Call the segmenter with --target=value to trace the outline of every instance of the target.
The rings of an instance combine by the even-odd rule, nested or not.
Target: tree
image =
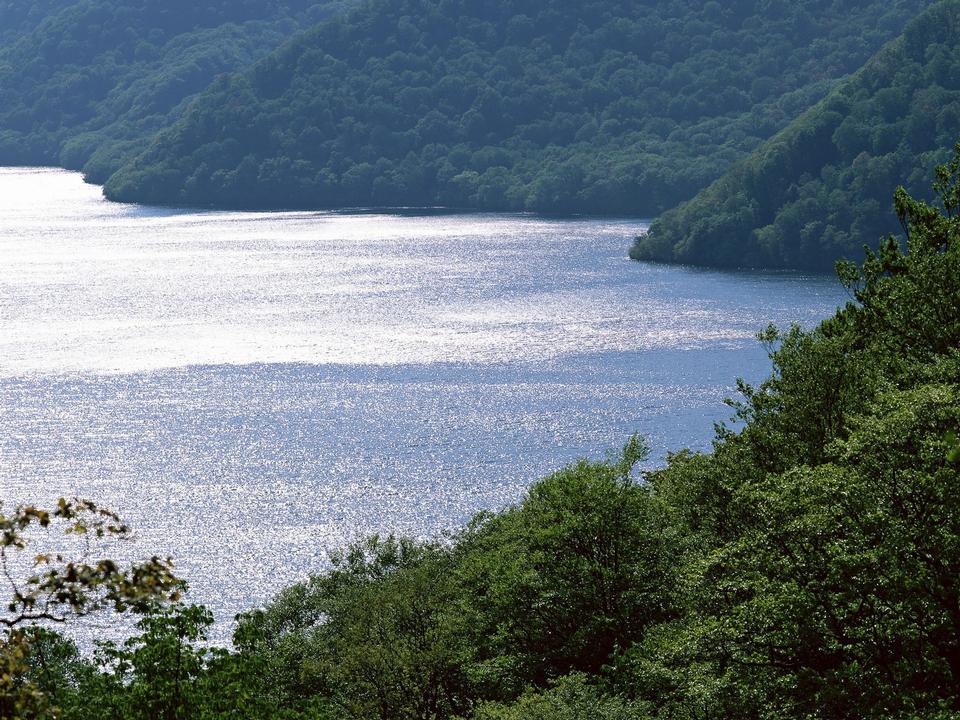
[[[99,663],[104,671],[103,678],[106,692],[101,695],[100,703],[108,702],[114,715],[129,720],[177,720],[196,716],[196,711],[207,698],[201,697],[199,683],[205,673],[211,652],[198,644],[206,640],[206,630],[213,621],[211,611],[199,606],[179,604],[151,611],[136,623],[140,634],[128,639],[120,646],[113,643],[100,644],[97,654]]]
[[[19,505],[9,514],[0,514],[0,571],[8,584],[10,595],[0,619],[4,631],[0,639],[0,717],[39,717],[50,711],[45,695],[28,676],[32,634],[31,627],[39,623],[60,624],[102,609],[110,609],[117,612],[144,611],[157,601],[178,599],[183,585],[172,573],[172,560],[155,557],[123,569],[110,559],[90,560],[96,541],[129,539],[130,530],[116,514],[87,500],[61,498],[54,509],[48,510],[31,505]],[[49,533],[58,529],[66,538],[75,540],[76,556],[69,556],[64,552],[36,554],[31,560],[25,557],[35,531]]]
[[[581,461],[534,484],[522,505],[503,514],[478,519],[460,541],[458,571],[464,596],[479,598],[464,605],[465,624],[478,648],[473,674],[489,688],[492,696],[518,690],[528,682],[540,687],[572,671],[598,673],[617,651],[640,639],[648,628],[674,616],[678,546],[674,534],[657,509],[648,486],[634,478],[634,466],[648,454],[647,445],[638,437],[633,437],[621,454],[602,462]]]

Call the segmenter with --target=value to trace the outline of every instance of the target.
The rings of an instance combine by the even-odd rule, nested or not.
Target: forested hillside
[[[185,718],[380,720],[642,720],[692,718],[739,720],[948,720],[960,714],[960,326],[960,144],[952,163],[938,171],[939,206],[929,206],[898,190],[895,209],[909,236],[906,253],[891,240],[861,266],[847,263],[839,270],[853,300],[813,331],[768,329],[759,336],[770,349],[774,372],[757,388],[742,384],[735,425],[719,430],[712,453],[678,452],[664,468],[638,477],[633,468],[646,449],[635,437],[618,457],[572,465],[534,484],[523,502],[502,512],[482,514],[454,537],[435,542],[371,538],[334,555],[329,571],[292,586],[266,607],[240,617],[233,650],[208,648],[202,641],[211,613],[199,607],[159,605],[140,619],[140,633],[122,645],[104,644],[92,660],[50,630],[9,631],[1,643],[0,713],[25,702],[53,704],[70,720]],[[28,507],[3,518],[6,538],[16,538],[38,511]],[[51,582],[89,583],[89,575],[54,575]],[[25,606],[15,597],[10,612]],[[8,539],[8,553],[21,551]]]
[[[896,226],[887,188],[899,179],[911,192],[927,197],[930,171],[944,156],[944,150],[960,133],[960,1],[943,0],[909,24],[901,38],[878,53],[862,70],[688,203],[660,217],[647,235],[638,239],[631,253],[634,258],[685,262],[710,265],[829,269],[839,257],[860,258],[865,244],[875,247],[882,235]]]
[[[33,0],[27,3],[23,0],[0,0],[0,46],[5,45],[33,29],[45,18],[57,10],[76,2],[76,0]]]
[[[347,4],[344,0],[254,0],[207,2],[128,0],[44,0],[40,2],[7,2],[0,7],[0,164],[42,164],[84,168],[93,179],[102,181],[124,161],[144,148],[150,137],[178,117],[189,97],[207,87],[217,75],[243,68],[280,45],[287,37]]]
[[[836,80],[858,68],[930,0],[795,0],[741,0],[721,3],[686,0],[591,0],[584,2],[513,0],[371,0],[348,15],[320,24],[243,74],[219,79],[172,128],[106,184],[107,195],[115,200],[245,206],[441,205],[504,210],[655,214],[689,197],[831,90]]]

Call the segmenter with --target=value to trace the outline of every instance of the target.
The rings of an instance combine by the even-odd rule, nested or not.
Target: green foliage
[[[477,699],[509,700],[529,685],[542,687],[574,670],[598,673],[617,651],[673,612],[670,532],[652,516],[649,493],[630,473],[647,449],[635,438],[620,456],[601,463],[582,462],[536,483],[523,505],[496,516],[481,516],[449,546],[373,538],[332,557],[333,569],[285,592],[265,610],[244,617],[236,639],[243,652],[264,656],[279,704],[297,708],[297,698],[318,694],[328,697],[338,713],[355,718],[447,718],[469,713]]]
[[[318,25],[242,74],[218,80],[138,157],[106,182],[107,196],[119,200],[260,207],[433,206],[554,212],[657,213],[694,193],[828,92],[836,80],[857,69],[930,0],[867,1],[804,0],[790,4],[758,0],[716,4],[681,0],[602,0],[536,3],[525,0],[372,0],[346,15]]]
[[[90,548],[86,537],[127,539],[130,531],[114,513],[86,500],[61,498],[55,509],[47,510],[25,505],[16,507],[9,515],[0,514],[0,569],[10,586],[11,595],[0,618],[0,625],[12,629],[34,621],[64,622],[68,618],[107,608],[120,612],[130,609],[141,610],[159,597],[168,596],[173,599],[179,596],[180,584],[172,574],[172,561],[155,558],[125,570],[109,559],[91,563],[85,561]],[[80,537],[79,559],[74,560],[62,553],[44,553],[34,556],[31,573],[18,580],[15,558],[26,550],[31,541],[30,531],[33,526],[46,531],[58,527],[68,536]]]
[[[128,640],[121,646],[104,642],[98,649],[98,663],[106,669],[105,684],[113,689],[114,703],[98,701],[98,712],[123,718],[170,719],[193,716],[200,702],[198,678],[205,666],[207,651],[194,645],[205,638],[204,630],[213,620],[208,610],[195,606],[173,606],[147,615],[136,624],[141,634]]]
[[[175,120],[191,97],[204,89],[219,74],[240,70],[274,49],[296,31],[341,8],[344,3],[309,0],[254,2],[159,2],[108,0],[46,0],[0,4],[0,162],[7,164],[60,164],[87,172],[91,180],[102,181],[144,148],[151,135]],[[95,153],[96,161],[86,167]]]
[[[640,688],[665,688],[679,699],[703,683],[704,667],[713,681],[707,708],[728,717],[937,717],[958,706],[960,627],[954,578],[960,567],[960,532],[956,494],[957,466],[950,459],[960,416],[957,321],[960,317],[957,197],[960,168],[960,146],[953,162],[939,169],[937,187],[944,208],[938,210],[897,191],[896,206],[908,235],[905,252],[891,239],[860,268],[844,264],[840,273],[857,300],[811,333],[765,331],[763,339],[780,344],[772,353],[776,373],[758,389],[747,388],[737,416],[747,424],[740,434],[722,433],[713,456],[684,457],[651,476],[652,484],[681,517],[691,512],[683,506],[715,482],[725,507],[737,508],[735,530],[701,534],[707,541],[689,594],[691,622],[675,630],[681,644],[648,642],[629,651],[621,671]],[[760,471],[720,472],[732,456]]]
[[[23,2],[19,0],[1,0],[0,5],[0,45],[5,45],[13,41],[18,37],[30,32],[48,16],[68,5],[74,0],[33,0],[33,2]]]
[[[486,703],[479,706],[473,716],[479,720],[645,720],[653,716],[648,706],[628,701],[621,697],[607,695],[589,684],[587,676],[574,674],[563,678],[547,691],[526,693],[513,703]]]
[[[881,50],[865,67],[687,203],[661,216],[647,234],[638,238],[630,254],[636,259],[652,259],[720,266],[757,266],[827,270],[840,258],[859,258],[864,244],[874,247],[893,225],[895,216],[888,198],[889,189],[901,181],[913,193],[926,195],[926,178],[960,132],[960,33],[960,1],[941,0],[909,24],[900,39]]]
[[[891,238],[860,267],[844,263],[839,273],[854,299],[813,331],[767,329],[760,333],[774,363],[772,376],[755,388],[742,383],[732,426],[719,428],[712,453],[677,452],[664,467],[638,476],[633,469],[648,451],[639,437],[602,462],[580,461],[533,484],[523,502],[500,512],[481,514],[459,533],[434,542],[372,537],[333,555],[329,570],[289,588],[266,607],[240,617],[233,652],[204,647],[205,610],[178,606],[144,617],[139,635],[122,646],[104,645],[97,667],[53,634],[14,634],[7,655],[26,716],[41,716],[53,699],[67,718],[284,718],[442,720],[725,718],[733,720],[945,719],[960,715],[960,449],[960,144],[953,160],[937,170],[938,209],[897,190],[895,204],[907,237],[904,248]],[[42,521],[43,514],[27,508],[19,516]]]
[[[266,718],[320,718],[322,714],[283,714],[270,704],[257,675],[258,660],[207,646],[205,631],[212,621],[210,612],[202,607],[178,604],[167,606],[155,606],[137,622],[138,633],[123,643],[100,642],[93,658],[81,656],[74,644],[49,631],[34,630],[29,638],[26,675],[42,693],[51,716],[69,720],[179,720],[190,718],[209,720],[236,718],[255,720]],[[22,712],[18,717],[47,717]]]
[[[642,636],[646,628],[678,612],[673,594],[678,548],[671,529],[657,516],[648,488],[632,478],[631,469],[648,451],[638,438],[631,440],[621,457],[598,463],[582,461],[535,484],[521,507],[494,517],[480,518],[459,541],[458,572],[464,594],[484,599],[463,609],[478,651],[470,673],[492,698],[532,683],[539,687],[572,671],[598,673],[616,652]]]
[[[317,695],[329,698],[339,717],[448,717],[463,708],[461,654],[447,552],[438,546],[375,536],[331,557],[332,570],[287,590],[265,610],[243,616],[234,639],[243,654],[260,656],[266,662],[261,671],[270,682],[267,690],[276,706],[305,713],[304,702]]]
[[[956,497],[950,488],[957,480],[956,471],[946,467],[942,431],[960,422],[960,404],[955,386],[928,386],[880,397],[847,440],[833,445],[834,461],[814,467],[797,467],[741,490],[756,509],[757,523],[711,558],[706,572],[711,630],[703,639],[726,664],[742,669],[736,680],[739,693],[762,697],[770,717],[813,717],[884,716],[887,708],[908,712],[917,707],[934,707],[953,696],[947,689],[960,677],[960,628],[952,617],[957,599],[951,578],[960,568]]]
[[[96,541],[129,539],[129,531],[116,514],[87,500],[61,498],[55,508],[47,510],[30,505],[17,506],[8,514],[0,513],[0,571],[9,587],[10,595],[0,615],[0,624],[4,629],[0,637],[0,717],[46,717],[51,711],[50,698],[45,690],[46,676],[38,676],[32,669],[37,659],[58,654],[51,651],[42,654],[41,650],[57,647],[50,641],[50,634],[34,628],[37,622],[59,623],[103,609],[142,611],[159,601],[177,600],[183,584],[172,575],[172,561],[157,558],[123,569],[110,559],[87,562]],[[24,555],[38,533],[47,534],[56,530],[77,539],[76,560],[66,552],[36,554],[30,563]]]

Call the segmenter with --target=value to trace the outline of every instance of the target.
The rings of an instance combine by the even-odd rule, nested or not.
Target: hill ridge
[[[913,195],[930,198],[928,176],[960,135],[960,85],[953,78],[960,78],[960,1],[942,0],[909,23],[901,36],[887,44],[864,67],[688,202],[666,213],[653,224],[648,234],[637,239],[630,253],[633,259],[671,261],[716,266],[753,266],[829,270],[837,259],[862,257],[863,245],[874,245],[897,220],[887,190],[900,179]]]
[[[173,126],[160,133],[148,149],[106,181],[106,196],[122,201],[238,207],[449,206],[477,209],[651,215],[685,200],[827,92],[926,5],[926,0],[850,4],[832,1],[707,3],[624,0],[594,0],[574,5],[510,0],[480,4],[456,0],[371,0],[345,16],[310,29],[252,69],[209,88]]]

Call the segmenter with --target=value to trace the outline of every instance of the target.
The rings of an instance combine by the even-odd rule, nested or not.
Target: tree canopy
[[[224,2],[148,2],[144,0],[43,0],[39,2],[0,2],[0,162],[7,164],[39,164],[83,168],[91,180],[102,181],[145,146],[151,136],[177,118],[191,97],[206,88],[218,75],[243,68],[280,45],[288,36],[349,4],[346,0],[284,0]]]
[[[143,618],[139,634],[123,645],[104,644],[94,660],[79,657],[64,640],[46,634],[27,646],[28,670],[66,718],[201,718],[503,720],[641,720],[720,717],[735,720],[903,719],[948,720],[960,712],[960,381],[960,143],[952,160],[937,169],[935,206],[897,190],[894,204],[907,236],[903,246],[891,235],[860,264],[841,263],[839,277],[851,294],[851,302],[813,330],[766,328],[758,337],[769,348],[773,373],[757,387],[741,382],[730,425],[719,427],[711,453],[677,452],[665,467],[641,474],[634,467],[648,450],[638,437],[604,461],[581,461],[536,482],[517,506],[479,516],[458,533],[431,541],[372,536],[332,555],[329,570],[290,587],[272,602],[239,618],[232,651],[203,645],[209,615],[199,608],[177,605]]]
[[[828,92],[837,80],[856,69],[926,6],[929,0],[839,2],[835,0],[700,2],[689,0],[594,0],[576,3],[558,1],[370,0],[351,12],[316,26],[245,72],[219,79],[140,155],[106,182],[107,197],[124,201],[248,207],[445,206],[499,210],[655,214],[686,199]]]
[[[125,569],[109,558],[93,560],[89,557],[97,544],[106,539],[124,540],[130,538],[130,531],[116,514],[87,500],[61,498],[54,508],[46,509],[31,505],[21,505],[4,514],[0,505],[0,573],[9,595],[4,601],[0,617],[0,713],[3,718],[45,716],[56,713],[47,694],[37,681],[32,667],[40,647],[51,641],[63,644],[54,633],[39,627],[36,623],[56,624],[103,609],[121,612],[132,610],[143,612],[161,602],[178,600],[183,584],[172,574],[172,560],[155,557]],[[48,537],[55,529],[76,540],[76,554],[69,554],[60,540],[55,539],[57,550],[35,546],[37,531]],[[33,549],[41,551],[30,559],[28,551]]]
[[[900,181],[913,193],[927,198],[926,179],[936,163],[946,160],[947,149],[960,131],[960,1],[942,0],[909,24],[901,37],[878,53],[865,67],[689,202],[666,213],[653,224],[648,235],[638,238],[630,254],[636,259],[650,259],[720,266],[754,266],[824,270],[832,267],[836,259],[860,257],[864,245],[875,246],[897,219],[887,189]]]

